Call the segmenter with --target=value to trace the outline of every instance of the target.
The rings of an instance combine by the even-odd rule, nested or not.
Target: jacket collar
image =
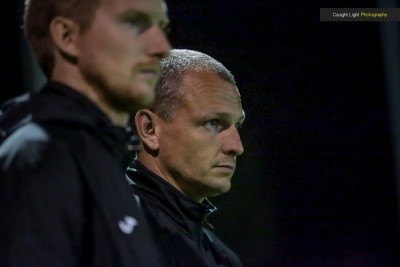
[[[52,121],[52,120],[68,122],[72,122],[76,124],[81,124],[85,126],[98,127],[114,127],[109,118],[93,103],[86,97],[69,86],[53,81],[49,81],[44,86],[39,93],[41,96],[36,99],[33,111],[34,112],[34,116],[42,121]],[[47,112],[49,107],[53,112]]]
[[[129,159],[127,147],[132,137],[125,128],[113,125],[110,119],[93,103],[86,97],[75,90],[61,83],[53,81],[48,81],[37,95],[32,94],[32,120],[38,122],[62,125],[72,125],[86,131],[91,132],[105,144],[123,163],[125,168],[129,163]]]
[[[206,221],[206,217],[218,209],[207,199],[206,199],[201,203],[194,202],[162,178],[151,171],[138,161],[134,161],[129,167],[126,172],[127,178],[134,190],[144,202],[148,202],[160,209],[190,235],[197,235],[201,230],[203,223],[209,224]]]

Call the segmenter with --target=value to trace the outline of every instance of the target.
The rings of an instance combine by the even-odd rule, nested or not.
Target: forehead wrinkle
[[[193,78],[188,78],[183,80],[182,87],[184,91],[186,87],[186,93],[190,99],[196,98],[196,95],[200,95],[203,98],[208,97],[212,99],[219,97],[222,99],[229,101],[236,102],[237,104],[241,104],[241,96],[235,85],[232,84],[226,81],[221,79],[222,83],[215,87],[215,83],[200,79],[196,77],[191,77]],[[228,86],[225,85],[228,84]]]
[[[243,109],[239,97],[239,101],[232,101],[232,99],[228,97],[225,97],[225,94],[221,94],[221,98],[211,94],[203,95],[199,96],[207,101],[197,100],[195,96],[184,100],[182,107],[185,107],[188,111],[195,110],[197,114],[196,117],[202,118],[209,117],[214,117],[216,116],[221,118],[228,119],[234,118],[235,121],[243,121],[245,117]]]
[[[227,89],[229,90],[227,90],[218,90],[218,91],[214,93],[216,93],[216,97],[220,97],[220,98],[230,102],[232,102],[236,104],[241,105],[241,98],[240,94],[238,94],[236,90]]]
[[[207,71],[188,71],[183,77],[181,84],[181,90],[185,91],[186,98],[184,99],[183,104],[186,108],[190,109],[198,107],[198,105],[204,105],[213,106],[214,111],[208,111],[203,108],[201,109],[202,113],[209,113],[207,114],[222,112],[225,110],[240,109],[241,117],[243,117],[242,110],[241,97],[236,85],[233,84],[221,78],[215,73]],[[212,75],[204,79],[204,76],[197,76],[199,75],[208,73]],[[231,113],[229,110],[227,114]]]

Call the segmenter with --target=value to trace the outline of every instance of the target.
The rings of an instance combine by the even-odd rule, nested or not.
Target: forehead
[[[182,88],[186,93],[186,99],[184,106],[191,110],[196,110],[196,112],[209,113],[215,112],[216,113],[225,113],[237,116],[242,116],[243,113],[240,94],[236,86],[226,81],[211,71],[188,71],[185,75],[182,81]]]
[[[156,18],[162,18],[164,19],[167,15],[167,8],[165,2],[162,0],[100,0],[100,8],[114,14],[119,15],[126,15],[130,12],[140,12]]]

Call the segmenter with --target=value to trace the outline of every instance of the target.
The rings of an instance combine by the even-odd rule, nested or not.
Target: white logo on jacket
[[[119,221],[118,224],[122,232],[126,234],[131,234],[136,226],[138,225],[138,221],[134,218],[130,216],[126,216],[125,215],[124,220]]]

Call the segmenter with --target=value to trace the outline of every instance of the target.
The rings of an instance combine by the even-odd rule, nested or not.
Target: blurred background
[[[341,267],[400,267],[399,234],[400,112],[400,31],[398,22],[319,22],[319,7],[399,7],[398,1],[371,1],[367,0],[331,1],[325,4],[315,4],[311,2],[273,1],[241,1],[213,0],[189,1],[167,0],[172,29],[170,36],[173,47],[193,49],[207,53],[222,62],[235,75],[247,118],[241,133],[246,152],[239,158],[231,192],[210,200],[220,208],[209,220],[222,240],[237,252],[246,267],[298,267],[302,266]],[[2,9],[1,26],[1,100],[38,88],[43,82],[43,77],[32,60],[20,28],[23,2],[10,0]]]

